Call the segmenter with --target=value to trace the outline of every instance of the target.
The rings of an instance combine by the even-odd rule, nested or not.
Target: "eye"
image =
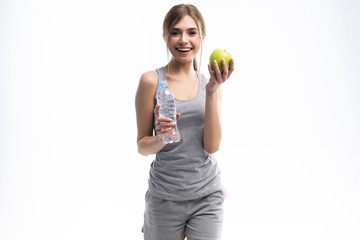
[[[197,32],[193,31],[192,31],[188,34],[192,35],[192,36],[197,34]]]
[[[169,34],[172,36],[178,36],[179,33],[175,31],[173,31]]]

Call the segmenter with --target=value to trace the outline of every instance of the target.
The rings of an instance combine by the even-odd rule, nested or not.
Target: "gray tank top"
[[[177,112],[181,113],[181,117],[177,122],[181,138],[181,142],[168,144],[157,154],[155,160],[151,163],[149,182],[149,192],[155,196],[163,199],[175,201],[182,201],[194,199],[205,196],[221,189],[220,172],[214,155],[207,153],[203,147],[203,134],[205,110],[205,100],[206,92],[205,88],[207,81],[204,75],[198,73],[199,83],[199,89],[196,97],[190,100],[186,101],[175,99]],[[164,67],[156,69],[160,81],[166,81],[165,71]],[[154,100],[156,106],[156,92]]]

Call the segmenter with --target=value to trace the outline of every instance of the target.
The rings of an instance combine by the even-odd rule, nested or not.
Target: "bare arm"
[[[203,142],[205,151],[209,153],[216,153],[219,149],[222,135],[221,120],[221,89],[219,88],[213,92],[207,91],[206,94],[205,112],[204,133]]]
[[[145,73],[141,76],[136,95],[135,100],[136,113],[138,134],[137,135],[137,144],[139,153],[146,156],[152,154],[159,152],[165,145],[159,136],[153,136],[154,96],[156,91],[157,83],[158,78],[156,73],[152,71],[149,72]]]
[[[224,71],[221,73],[217,64],[215,60],[214,64],[215,66],[215,71],[212,70],[210,64],[209,64],[208,68],[211,76],[209,82],[206,87],[206,97],[205,110],[204,133],[203,142],[205,151],[209,153],[216,153],[219,149],[222,135],[221,120],[221,85],[229,78],[231,74],[234,70],[234,62],[231,58],[229,71],[224,60],[222,62]]]

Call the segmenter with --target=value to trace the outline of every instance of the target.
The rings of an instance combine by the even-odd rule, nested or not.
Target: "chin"
[[[176,61],[184,63],[192,61],[196,58],[196,55],[194,55],[188,56],[190,55],[182,56],[180,55],[179,57],[179,55],[175,53],[174,55],[172,52],[172,59],[173,57]]]
[[[185,63],[191,62],[195,59],[193,58],[188,58],[186,59],[172,56],[174,57],[172,58],[178,62]]]

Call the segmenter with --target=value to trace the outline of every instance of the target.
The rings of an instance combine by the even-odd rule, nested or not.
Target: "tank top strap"
[[[198,77],[200,82],[199,85],[200,89],[203,90],[205,89],[207,82],[207,80],[205,76],[203,75],[205,74],[199,73],[198,72]]]
[[[162,68],[157,68],[155,71],[157,72],[159,80],[159,84],[161,82],[167,82],[166,79],[166,75],[164,67],[160,67]]]
[[[159,89],[160,84],[161,82],[165,82],[167,85],[166,77],[166,73],[164,67],[159,68],[155,69],[156,72],[158,76],[158,82],[155,94],[154,101],[155,107],[157,104],[157,97]]]

